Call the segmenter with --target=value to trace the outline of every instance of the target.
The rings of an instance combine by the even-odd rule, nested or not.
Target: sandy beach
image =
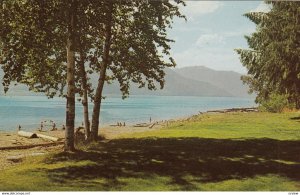
[[[54,131],[42,131],[44,132],[36,131],[31,132],[55,137],[60,138],[60,141],[56,142],[41,138],[28,138],[19,136],[16,131],[4,132],[0,132],[0,153],[1,157],[0,162],[0,170],[7,168],[21,162],[24,158],[32,156],[43,155],[51,152],[63,150],[63,143],[65,134],[64,130],[59,129]],[[150,131],[161,128],[162,124],[156,124],[150,128],[151,124],[147,124],[147,127],[121,126],[104,126],[99,129],[99,135],[104,136],[106,141],[117,137],[123,134],[132,133],[137,132]]]

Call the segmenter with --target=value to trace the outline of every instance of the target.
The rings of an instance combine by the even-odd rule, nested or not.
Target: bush
[[[288,102],[288,99],[287,95],[271,94],[268,100],[263,100],[261,103],[260,110],[262,111],[266,111],[275,113],[279,113],[283,111],[285,107],[290,109],[294,106]]]

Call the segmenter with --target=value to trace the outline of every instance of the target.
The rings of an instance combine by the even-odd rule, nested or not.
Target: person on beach
[[[19,125],[18,127],[18,131],[21,131],[21,126]]]
[[[40,131],[44,130],[43,129],[43,122],[42,120],[40,127]]]
[[[150,118],[150,124],[152,121],[151,116]]]
[[[62,129],[65,130],[65,125],[62,125]]]
[[[53,121],[53,126],[52,131],[56,130],[56,125]]]

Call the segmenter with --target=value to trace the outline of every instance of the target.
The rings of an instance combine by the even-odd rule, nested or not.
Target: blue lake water
[[[124,122],[127,124],[134,124],[140,122],[148,122],[150,117],[154,120],[164,120],[181,117],[185,117],[209,110],[217,109],[243,107],[251,107],[255,106],[254,99],[250,98],[222,97],[200,97],[178,96],[131,96],[123,101],[120,97],[107,97],[103,102],[101,109],[100,123],[103,125],[115,124],[118,122]],[[65,123],[65,106],[66,100],[61,98],[49,99],[43,96],[15,96],[11,97],[7,96],[0,96],[0,130],[11,131],[16,130],[18,125],[20,124],[23,130],[28,130],[37,129],[39,126],[41,121],[52,120],[56,123],[59,128]],[[81,103],[77,101],[76,106],[76,124],[77,126],[81,124],[83,120],[83,114]],[[90,102],[90,115],[92,111],[92,105]]]

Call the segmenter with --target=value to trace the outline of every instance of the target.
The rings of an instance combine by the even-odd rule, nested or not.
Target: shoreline
[[[2,157],[0,160],[0,170],[5,169],[8,167],[16,165],[18,163],[22,162],[23,158],[26,158],[31,156],[42,155],[57,151],[62,151],[64,142],[65,130],[45,131],[41,132],[36,130],[30,132],[42,134],[55,137],[60,138],[60,141],[55,142],[48,140],[40,138],[28,138],[19,136],[16,131],[0,131],[0,154]],[[139,123],[139,126],[130,125],[124,126],[118,126],[104,125],[99,128],[99,136],[104,136],[106,141],[118,138],[119,136],[123,134],[158,130],[174,122],[187,121],[193,117],[205,114],[225,113],[232,112],[256,112],[257,108],[254,107],[250,108],[237,108],[214,110],[209,111],[205,112],[200,112],[200,111],[196,114],[184,117],[177,117],[172,119],[166,120],[156,120],[151,123]]]
[[[99,136],[103,136],[107,139],[115,139],[118,135],[126,133],[130,133],[147,131],[156,130],[161,128],[167,124],[171,122],[187,120],[195,116],[207,113],[207,114],[218,113],[241,112],[258,112],[257,107],[250,107],[248,108],[232,108],[226,109],[210,110],[203,112],[198,111],[198,113],[193,115],[178,117],[166,120],[156,120],[145,122],[141,122],[134,124],[127,125],[123,126],[123,125],[119,126],[115,124],[109,124],[111,125],[106,124],[99,127]],[[30,139],[18,136],[17,130],[11,131],[0,130],[0,151],[2,147],[17,145],[22,145],[21,140],[25,143],[38,144],[52,142],[41,138],[36,138]],[[37,133],[55,137],[59,138],[60,140],[64,139],[65,135],[65,130],[59,129],[59,128],[53,131],[49,130],[41,131],[37,130],[31,130],[27,132]],[[83,133],[83,127],[79,126],[74,130]],[[8,142],[11,141],[11,143]]]
[[[217,108],[216,110],[212,109],[204,111],[199,110],[189,114],[183,116],[169,117],[153,119],[151,123],[155,122],[180,120],[192,117],[192,116],[197,115],[202,113],[206,113],[221,112],[219,113],[225,112],[236,111],[248,109],[251,110],[257,110],[257,107],[253,106],[255,107],[244,107],[224,108]],[[146,120],[126,121],[126,119],[122,119],[124,120],[115,121],[114,123],[103,123],[103,125],[102,126],[100,122],[100,126],[99,129],[106,128],[110,128],[116,126],[119,122],[123,124],[124,122],[126,123],[126,127],[132,127],[136,125],[146,123],[150,123],[150,120]],[[40,124],[41,123],[33,123],[36,124],[37,128],[25,128],[29,125],[24,125],[25,127],[21,129],[22,131],[31,132],[38,132]],[[0,134],[3,133],[8,134],[12,133],[16,133],[18,131],[17,126],[18,126],[17,124],[15,129],[8,130],[6,129],[0,129]],[[75,124],[75,131],[76,129],[77,128],[83,128],[83,127],[80,123],[76,123],[78,124]],[[46,125],[45,132],[51,132],[50,128],[46,127],[51,125]],[[63,131],[61,127],[61,123],[57,124],[57,129]],[[44,122],[48,123],[46,122],[52,120],[47,120]],[[29,124],[31,126],[33,124]]]

